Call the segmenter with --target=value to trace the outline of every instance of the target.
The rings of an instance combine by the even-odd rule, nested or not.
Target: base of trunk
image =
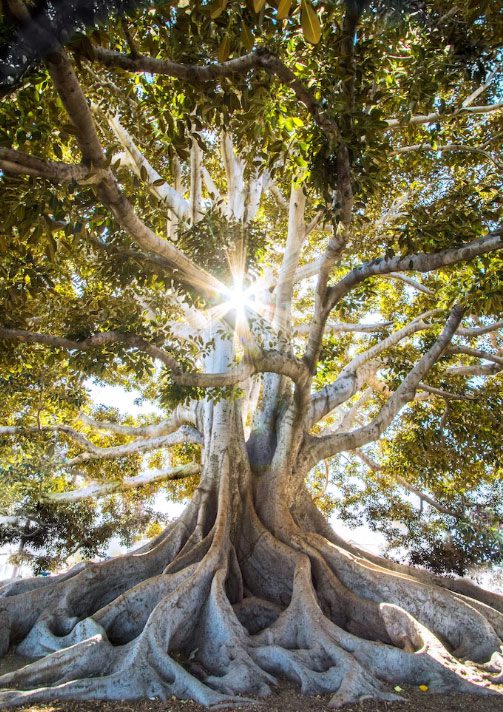
[[[240,495],[240,513],[236,518],[236,497],[223,482],[214,498],[200,489],[184,515],[147,548],[102,563],[86,565],[57,578],[22,580],[0,589],[0,653],[15,645],[18,653],[38,660],[0,678],[0,706],[68,699],[190,698],[205,705],[242,704],[250,698],[266,696],[279,679],[293,680],[308,695],[332,693],[331,706],[337,707],[366,698],[397,699],[392,687],[401,684],[425,684],[434,692],[463,691],[497,695],[502,678],[503,598],[462,582],[437,577],[360,553],[339,541],[307,498],[299,513],[280,533],[268,530],[256,515],[250,494]]]

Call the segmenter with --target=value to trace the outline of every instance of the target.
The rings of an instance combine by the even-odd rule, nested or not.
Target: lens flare
[[[254,308],[252,289],[245,289],[242,281],[236,281],[231,288],[226,288],[223,293],[224,299],[224,305],[228,311],[235,311],[237,316],[245,316],[248,309]]]

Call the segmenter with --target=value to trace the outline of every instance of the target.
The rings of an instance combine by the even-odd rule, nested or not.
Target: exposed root
[[[258,519],[250,496],[245,496],[236,514],[236,494],[229,491],[229,463],[225,456],[217,462],[221,478],[218,496],[205,496],[204,516],[193,509],[150,547],[111,562],[84,566],[37,588],[30,584],[4,592],[0,605],[0,625],[4,648],[15,644],[19,653],[41,659],[0,678],[0,707],[58,699],[86,699],[191,698],[205,705],[239,704],[269,694],[278,677],[293,680],[305,694],[331,694],[331,706],[338,707],[370,697],[387,700],[396,699],[392,687],[398,684],[427,684],[432,691],[469,691],[497,695],[495,683],[502,683],[503,657],[500,653],[500,613],[481,600],[475,601],[437,584],[437,579],[415,577],[413,569],[397,570],[330,542],[318,533],[293,527],[278,538]]]
[[[457,658],[467,658],[477,661],[487,660],[495,649],[501,644],[501,640],[488,619],[465,599],[454,595],[446,589],[420,581],[410,575],[392,571],[353,555],[315,535],[307,535],[308,539],[324,556],[331,569],[346,586],[357,593],[378,603],[384,601],[395,604],[407,611],[446,642]]]
[[[380,568],[412,576],[416,580],[445,588],[457,595],[468,599],[474,607],[498,612],[503,614],[503,596],[479,587],[467,579],[444,577],[433,574],[428,571],[397,563],[370,553],[346,541],[336,534],[313,501],[307,490],[302,489],[295,503],[292,514],[302,530],[321,535],[324,539],[370,564],[375,564]],[[502,626],[502,618],[498,617],[499,625]],[[503,632],[499,632],[501,638]]]

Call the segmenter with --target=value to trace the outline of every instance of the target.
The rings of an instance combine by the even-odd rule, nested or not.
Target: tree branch
[[[155,484],[166,481],[171,481],[183,479],[199,474],[201,470],[201,466],[197,463],[192,463],[172,468],[162,469],[151,472],[147,472],[137,476],[126,478],[122,482],[99,483],[92,484],[84,488],[65,492],[52,493],[45,496],[46,500],[58,503],[72,503],[90,497],[100,497],[112,494],[118,492],[123,492],[140,487]]]
[[[436,152],[463,152],[481,155],[490,161],[498,168],[502,168],[502,163],[487,151],[481,148],[459,144],[450,144],[433,147],[429,144],[422,143],[424,144],[416,144],[395,149],[394,154],[402,154],[422,150]]]
[[[199,432],[193,427],[186,425],[181,425],[176,428],[169,428],[162,435],[156,434],[154,430],[146,433],[149,437],[135,440],[124,445],[112,446],[103,448],[94,444],[84,434],[65,424],[57,424],[45,426],[0,426],[0,436],[20,435],[30,433],[63,433],[69,437],[86,451],[64,464],[72,466],[82,462],[98,459],[112,459],[138,452],[168,447],[185,442],[193,442],[197,444],[202,444],[202,438]],[[129,432],[128,435],[141,434]],[[119,430],[112,430],[113,433]],[[93,423],[97,421],[89,420]]]
[[[84,57],[98,62],[102,65],[111,68],[116,68],[136,73],[143,73],[165,75],[180,79],[187,82],[196,83],[214,82],[219,79],[245,73],[250,70],[261,66],[261,58],[258,52],[251,52],[246,55],[221,63],[217,63],[204,66],[191,64],[182,64],[163,59],[142,55],[134,57],[93,44],[91,57]]]
[[[121,192],[113,173],[108,169],[103,179],[97,187],[97,194],[104,205],[109,208],[119,223],[127,232],[144,250],[160,255],[169,261],[178,278],[192,285],[201,294],[206,297],[221,293],[223,286],[218,280],[196,265],[172,244],[160,238],[140,219],[127,199]],[[106,168],[106,160],[96,130],[91,111],[81,87],[65,52],[62,50],[49,56],[46,61],[51,76],[65,108],[76,130],[77,138],[84,162],[99,168]]]
[[[421,500],[426,502],[436,510],[449,516],[460,518],[460,513],[451,510],[445,507],[432,497],[407,482],[405,479],[398,475],[392,474],[386,469],[386,476],[397,483],[401,487],[414,494]],[[360,450],[355,450],[355,455],[368,466],[371,471],[375,473],[379,473],[383,471],[382,467],[372,460],[367,454]]]
[[[60,183],[63,182],[81,182],[92,181],[93,177],[97,182],[100,178],[100,174],[93,173],[88,166],[80,164],[69,164],[62,162],[56,162],[44,160],[13,149],[0,147],[0,169],[5,172],[12,173],[19,175],[30,175],[47,179]]]
[[[279,58],[267,50],[261,50],[257,53],[260,58],[260,66],[266,69],[277,77],[282,83],[293,91],[296,97],[306,108],[313,118],[317,126],[322,130],[325,135],[335,143],[340,139],[340,133],[339,128],[336,123],[330,120],[326,115],[321,106],[316,100],[311,92]]]
[[[82,463],[95,460],[114,459],[127,456],[132,454],[170,447],[180,444],[187,443],[203,444],[203,440],[201,434],[195,428],[188,426],[182,426],[176,431],[166,435],[151,438],[141,439],[122,445],[106,447],[98,447],[91,443],[91,447],[85,452],[69,460],[65,464],[71,468]]]
[[[68,425],[62,424],[39,426],[25,426],[21,425],[15,426],[0,426],[0,436],[4,436],[19,435],[31,433],[63,433],[68,436],[84,449],[91,452],[101,449],[96,446],[81,433]]]
[[[447,375],[460,376],[480,376],[480,377],[496,375],[502,371],[503,369],[499,364],[494,363],[490,365],[456,366],[449,367],[443,372]]]
[[[385,350],[395,345],[404,339],[420,331],[431,328],[436,325],[427,323],[420,318],[408,324],[401,329],[397,330],[371,348],[358,355],[343,369],[338,377],[333,383],[326,386],[312,396],[309,423],[312,425],[330,412],[336,407],[360,390],[368,374],[361,371],[363,365],[372,361]],[[371,369],[374,373],[376,368]]]
[[[257,373],[274,373],[288,377],[298,385],[305,385],[308,379],[308,372],[304,363],[296,358],[288,356],[279,351],[269,350],[256,353],[247,353],[244,359],[231,370],[221,373],[193,373],[195,372],[177,374],[175,378],[176,382],[182,385],[198,385],[202,387],[217,387],[232,386],[244,381]]]
[[[201,208],[202,188],[202,177],[201,173],[202,159],[202,151],[196,139],[192,136],[191,140],[190,159],[190,195],[189,206],[190,220],[192,224],[198,223],[202,216]]]
[[[470,347],[458,345],[453,345],[448,349],[448,353],[453,354],[462,354],[485,360],[492,361],[498,365],[503,366],[503,358],[493,354],[480,349],[475,349]]]
[[[501,69],[501,65],[495,68],[487,77],[485,82],[467,97],[462,103],[462,107],[464,108],[468,107],[490,86],[492,81]]]
[[[158,423],[141,426],[127,426],[114,422],[97,420],[90,416],[83,413],[79,414],[78,419],[86,425],[94,429],[111,433],[135,437],[153,437],[170,434],[183,425],[187,424],[196,426],[197,416],[197,407],[198,403],[194,403],[194,407],[186,407],[182,405],[178,405],[170,416]]]
[[[499,321],[485,326],[479,327],[459,327],[457,331],[457,335],[471,338],[472,337],[477,337],[485,334],[491,332],[503,329],[503,321]]]
[[[407,120],[395,118],[385,120],[389,129],[395,129],[412,125],[418,125],[430,123],[436,123],[445,120],[454,118],[460,115],[475,114],[485,114],[497,111],[503,107],[503,102],[490,105],[480,106],[471,107],[473,106],[465,107],[461,106],[460,108],[449,113],[435,112],[425,115],[416,115]]]
[[[302,187],[295,189],[292,183],[290,195],[287,239],[283,258],[275,290],[276,296],[276,308],[275,321],[280,331],[286,332],[289,328],[291,317],[291,303],[293,291],[293,281],[303,243],[307,234],[304,217],[305,209],[305,195]]]
[[[137,176],[142,179],[145,171],[149,191],[159,200],[175,213],[178,218],[182,220],[188,218],[190,213],[189,203],[166,181],[159,185],[159,182],[163,180],[159,173],[155,170],[139,150],[128,131],[121,124],[117,116],[107,115],[107,121],[114,134],[126,152],[126,162],[134,171]]]
[[[163,362],[173,372],[173,380],[180,385],[203,387],[222,387],[235,385],[245,380],[256,372],[271,372],[287,376],[297,383],[305,383],[307,371],[304,363],[274,350],[260,352],[248,356],[232,370],[221,373],[182,372],[176,360],[164,350],[136,335],[114,331],[98,333],[80,341],[76,341],[62,337],[19,329],[6,329],[0,327],[0,339],[22,343],[38,343],[63,349],[85,351],[113,344],[122,344],[133,347]]]
[[[278,186],[271,180],[268,186],[269,191],[274,198],[279,207],[283,208],[288,210],[289,206],[289,202],[285,197]]]
[[[220,63],[203,66],[199,65],[180,64],[170,61],[147,56],[131,57],[116,51],[93,45],[91,59],[111,68],[118,68],[132,72],[142,72],[166,75],[192,83],[212,82],[225,77],[230,77],[240,74],[244,74],[252,69],[262,68],[274,75],[286,86],[292,90],[297,98],[306,108],[322,131],[330,138],[336,140],[339,136],[339,130],[336,124],[328,118],[311,92],[281,60],[266,48],[260,48],[246,55]]]
[[[354,405],[352,406],[344,413],[340,423],[335,430],[342,433],[350,429],[355,421],[361,407],[367,403],[373,393],[373,389],[370,387],[364,390],[359,397]]]
[[[373,333],[385,331],[387,329],[392,326],[393,322],[372,323],[368,324],[364,323],[355,324],[343,322],[331,322],[326,324],[325,331],[327,333],[351,332],[366,333]],[[310,328],[308,324],[300,324],[295,327],[295,331],[300,335],[308,333]]]
[[[418,386],[418,390],[424,391],[427,394],[435,395],[444,399],[445,400],[468,400],[466,401],[474,400],[473,396],[466,395],[453,393],[445,390],[437,388],[421,382]]]
[[[456,305],[452,310],[450,315],[442,332],[433,345],[409,373],[378,414],[369,424],[349,432],[311,438],[311,442],[307,445],[310,462],[314,465],[320,460],[334,455],[344,450],[354,450],[379,438],[405,404],[414,398],[415,392],[423,378],[446,350],[463,316],[463,309]]]
[[[114,331],[102,332],[79,341],[73,340],[63,337],[17,329],[0,328],[0,339],[22,343],[37,343],[69,350],[88,351],[92,349],[115,344],[123,344],[137,349],[161,361],[176,374],[180,372],[180,368],[175,359],[162,349],[148,342],[143,338],[133,334]]]
[[[394,272],[382,275],[383,278],[401,281],[414,289],[430,296],[434,295],[433,291],[412,278],[406,275],[402,274],[398,272]]]
[[[503,227],[499,229],[462,246],[431,253],[417,253],[409,255],[375,259],[371,262],[365,263],[349,272],[343,279],[330,288],[327,297],[330,310],[352,289],[367,278],[399,271],[411,271],[428,272],[438,268],[450,266],[456,263],[469,260],[476,256],[500,249],[503,245],[502,235]]]

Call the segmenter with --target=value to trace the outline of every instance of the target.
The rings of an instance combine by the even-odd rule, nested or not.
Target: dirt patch
[[[401,693],[404,701],[388,702],[369,700],[344,707],[344,712],[503,712],[503,697],[482,697],[477,695],[457,694],[434,694],[411,688],[404,689]],[[191,701],[177,700],[160,701],[156,700],[103,702],[95,701],[65,701],[39,705],[31,705],[15,709],[29,712],[208,712],[208,708],[202,706]],[[250,710],[255,709],[260,712],[332,712],[328,706],[331,695],[311,697],[301,696],[296,688],[287,684],[282,684],[270,697],[257,701],[256,707],[245,706],[241,707],[219,708],[219,712],[233,712],[237,709]]]
[[[366,700],[360,703],[343,707],[344,712],[503,712],[503,695],[486,697],[478,695],[458,694],[435,694],[404,686],[400,693],[404,701],[389,702]],[[173,699],[165,701],[146,699],[148,700],[107,702],[99,701],[55,701],[51,703],[12,708],[29,712],[208,712],[208,708],[188,700]],[[269,697],[257,701],[256,706],[243,705],[226,708],[219,707],[219,712],[233,712],[237,709],[251,710],[255,709],[259,712],[329,712],[330,694],[311,697],[300,695],[298,687],[286,682],[281,682]],[[0,675],[17,669],[33,661],[11,652],[0,659]]]

